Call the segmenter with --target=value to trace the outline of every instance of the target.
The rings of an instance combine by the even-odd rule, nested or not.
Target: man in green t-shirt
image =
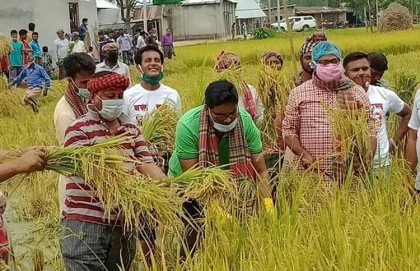
[[[226,165],[226,170],[230,170],[234,179],[249,178],[256,180],[267,211],[273,211],[273,202],[270,196],[269,175],[262,154],[262,143],[260,133],[249,113],[238,107],[238,93],[233,84],[225,80],[210,83],[205,92],[205,105],[194,108],[185,113],[177,124],[175,144],[175,149],[169,162],[169,176],[177,176],[195,166],[206,167],[214,165],[219,166]],[[202,209],[195,200],[185,202],[183,207],[187,217],[194,219],[202,217]],[[186,243],[192,254],[196,246],[198,233],[195,227],[187,224],[187,238]]]

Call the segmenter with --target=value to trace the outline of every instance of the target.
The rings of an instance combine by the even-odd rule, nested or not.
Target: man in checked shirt
[[[345,174],[346,164],[338,159],[337,145],[333,133],[333,128],[330,121],[327,110],[348,106],[346,101],[351,100],[358,110],[370,110],[369,98],[363,88],[354,84],[351,80],[344,75],[344,70],[341,62],[342,56],[338,47],[331,42],[323,41],[316,45],[312,53],[312,65],[314,69],[314,74],[312,79],[304,83],[291,91],[285,113],[285,117],[282,125],[285,142],[295,155],[299,170],[311,169],[316,171],[330,180],[342,181]],[[371,153],[375,153],[377,132],[374,120],[369,113],[368,122],[369,134],[371,141]]]

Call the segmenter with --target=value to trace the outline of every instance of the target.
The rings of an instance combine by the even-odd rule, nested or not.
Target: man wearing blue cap
[[[333,133],[333,128],[328,114],[331,110],[340,109],[347,110],[350,105],[361,111],[369,112],[370,106],[368,97],[364,89],[354,83],[344,75],[344,70],[341,62],[342,56],[338,47],[333,43],[326,41],[322,41],[315,46],[312,53],[312,67],[314,71],[313,78],[292,90],[290,94],[283,123],[283,134],[287,145],[294,153],[300,170],[308,169],[316,170],[328,179],[342,181],[346,173],[345,171],[353,159],[344,159],[345,154],[342,148],[342,140],[337,140],[339,135]],[[373,118],[368,113],[368,128],[371,141],[371,153],[376,151],[376,131]]]

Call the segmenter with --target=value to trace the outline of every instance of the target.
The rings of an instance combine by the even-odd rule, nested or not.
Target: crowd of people
[[[114,136],[126,136],[132,144],[123,144],[124,154],[139,162],[126,166],[154,179],[177,176],[194,167],[220,166],[231,173],[234,180],[248,178],[256,182],[266,212],[273,212],[274,204],[272,187],[276,177],[269,174],[270,163],[265,163],[263,142],[257,124],[263,117],[273,118],[277,130],[276,150],[277,162],[297,168],[300,172],[311,170],[323,176],[326,182],[332,181],[343,182],[347,174],[363,174],[362,164],[368,165],[375,177],[389,169],[393,153],[407,136],[406,160],[410,169],[415,172],[417,164],[417,132],[420,127],[420,96],[416,95],[413,110],[392,90],[382,78],[388,67],[387,57],[379,52],[351,52],[344,57],[339,47],[327,39],[325,33],[316,33],[306,39],[300,50],[301,72],[292,80],[295,87],[291,90],[285,111],[264,117],[265,107],[258,89],[248,84],[240,72],[238,82],[219,80],[210,83],[204,91],[205,103],[182,114],[180,97],[177,90],[162,84],[165,53],[153,44],[147,44],[135,52],[134,61],[141,76],[140,84],[132,85],[126,65],[118,61],[118,44],[113,41],[102,44],[103,63],[97,64],[85,51],[62,55],[62,68],[68,83],[64,96],[58,101],[54,114],[54,122],[58,141],[63,146],[91,146]],[[123,231],[119,223],[121,213],[104,218],[104,211],[94,189],[86,185],[81,176],[60,176],[59,187],[60,217],[63,229],[61,237],[61,249],[67,270],[118,270],[118,265],[129,271],[135,253],[134,233]],[[181,115],[176,130],[174,152],[170,155],[168,172],[158,166],[142,135],[141,128],[142,118],[164,103],[168,103]],[[342,139],[334,131],[327,112],[334,109],[367,115],[366,121],[358,124],[365,127],[368,132],[370,151],[366,157],[361,157],[356,149],[350,153],[343,153]],[[200,232],[205,209],[194,198],[183,204],[183,211],[193,222],[186,223],[185,244],[181,249],[181,259],[194,254],[203,238]],[[33,149],[17,155],[19,159],[8,163],[0,164],[0,180],[3,181],[17,174],[42,169],[45,164],[45,149]],[[215,68],[218,72],[231,71],[240,71],[241,60],[235,53],[221,52],[216,59]],[[144,227],[140,232],[141,246],[148,263],[155,246],[156,233],[154,228]],[[265,52],[261,58],[262,64],[280,73],[285,61],[280,52]],[[387,120],[390,113],[394,113],[402,118],[392,138],[387,135]],[[112,33],[100,33],[100,40],[112,38]],[[144,44],[145,38],[140,31],[137,44]],[[420,190],[420,173],[414,189]],[[17,83],[26,75],[21,75],[11,83]],[[83,233],[83,240],[78,236],[70,233]],[[282,92],[273,85],[272,92]],[[162,42],[164,50],[169,39]],[[36,82],[28,82],[28,86],[35,86]],[[7,156],[8,152],[3,151],[0,155]]]

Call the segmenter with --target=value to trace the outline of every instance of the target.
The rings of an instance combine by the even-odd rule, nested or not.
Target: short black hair
[[[346,68],[346,67],[350,62],[355,61],[361,59],[365,59],[369,61],[370,63],[369,59],[368,54],[364,52],[353,52],[346,55],[346,56],[343,61],[343,67]]]
[[[238,104],[239,99],[238,97],[238,93],[234,85],[230,82],[226,80],[219,80],[209,84],[205,92],[205,103],[207,107],[212,108],[228,103]]]
[[[86,53],[72,53],[64,59],[63,64],[67,78],[68,77],[74,78],[76,74],[85,71],[91,73],[89,74],[94,74],[96,69],[96,66],[94,60]]]
[[[147,51],[154,51],[158,53],[160,55],[161,63],[162,65],[164,62],[164,56],[162,52],[158,47],[150,45],[148,45],[142,48],[135,54],[134,59],[135,63],[138,65],[140,65],[142,61],[142,54]]]
[[[388,70],[388,62],[387,58],[383,53],[377,52],[369,52],[368,55],[370,62],[370,67],[375,70],[384,72],[384,71]]]
[[[88,22],[88,19],[87,18],[83,18],[82,21],[82,23],[87,22]]]
[[[104,35],[104,31],[102,30],[101,29],[98,33],[98,35]]]
[[[34,32],[33,31],[32,36],[35,35],[39,35],[38,32]]]
[[[18,34],[17,30],[11,30],[10,34],[11,32],[11,36],[15,34]]]
[[[46,46],[43,46],[42,49],[43,52],[48,52],[49,50],[50,49]]]
[[[35,24],[34,23],[30,23],[28,24],[28,28],[30,31],[34,31],[35,29]]]
[[[20,31],[19,29],[19,36],[21,36],[26,34],[29,32],[25,29],[21,29]]]
[[[124,31],[124,29],[120,28],[119,31]]]

